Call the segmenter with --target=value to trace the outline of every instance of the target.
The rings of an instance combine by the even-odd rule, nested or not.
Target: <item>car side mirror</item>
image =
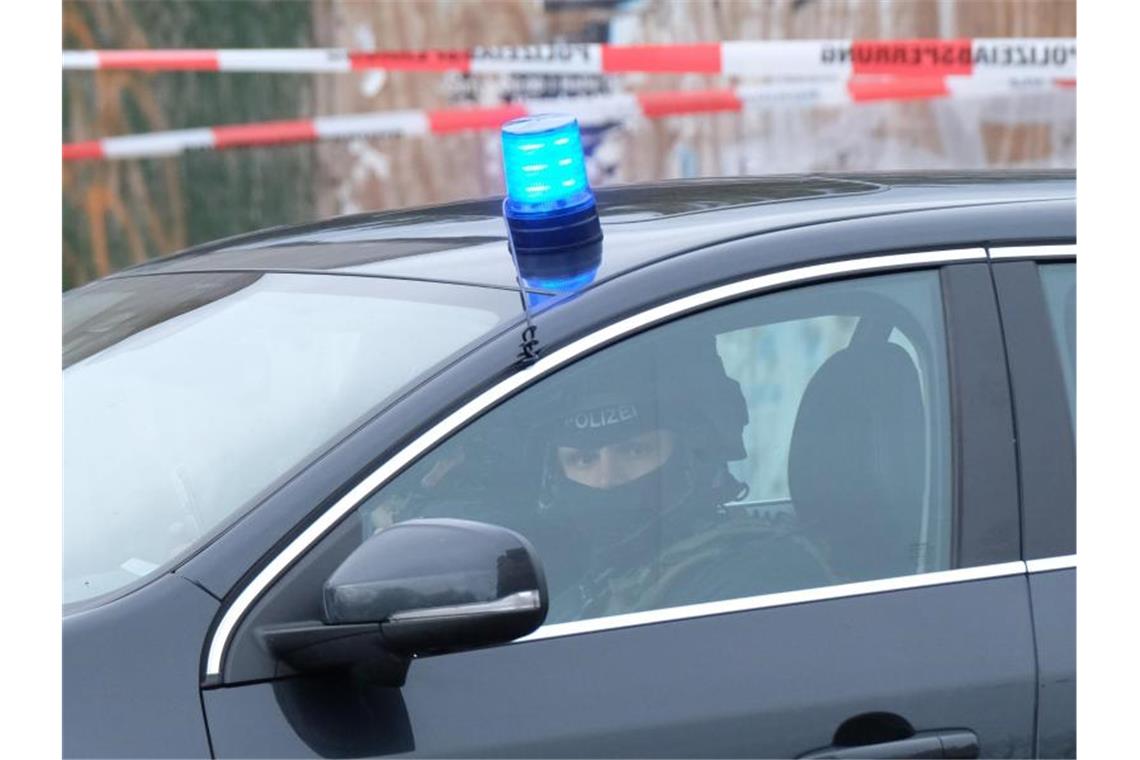
[[[549,607],[545,576],[535,550],[523,536],[499,526],[458,519],[420,519],[397,523],[368,538],[334,571],[323,586],[323,622],[278,625],[262,632],[271,651],[300,672],[358,668],[391,685],[402,685],[410,658],[505,643],[534,631],[543,623]]]
[[[528,540],[511,530],[484,523],[454,519],[422,519],[396,523],[368,539],[342,563],[323,586],[324,623],[331,625],[379,623],[385,643],[393,651],[410,655],[422,655],[508,642],[531,632],[542,624],[548,609],[547,589],[540,561]]]

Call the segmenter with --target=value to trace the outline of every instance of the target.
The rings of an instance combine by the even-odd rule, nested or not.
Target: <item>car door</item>
[[[1039,663],[1037,755],[1044,757],[1076,757],[1076,565],[1075,516],[1076,247],[1072,245],[1044,246],[994,248],[990,250],[1008,348],[1018,439],[1024,523],[1024,552],[1028,568]]]
[[[1035,669],[1029,600],[1022,561],[1011,406],[996,300],[983,249],[877,256],[782,271],[706,289],[632,315],[550,353],[436,424],[321,517],[324,528],[303,531],[230,602],[207,648],[203,700],[216,756],[711,756],[1028,756],[1033,748]],[[366,536],[402,519],[443,516],[473,519],[511,527],[532,539],[546,567],[551,603],[546,625],[512,644],[414,660],[401,689],[342,675],[303,675],[274,662],[259,634],[267,625],[319,615],[321,583]],[[582,437],[629,425],[625,438]],[[636,436],[658,436],[648,448]]]

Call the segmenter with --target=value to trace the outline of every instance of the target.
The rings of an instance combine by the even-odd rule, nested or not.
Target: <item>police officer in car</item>
[[[835,582],[816,547],[792,530],[779,529],[726,504],[743,499],[748,488],[733,477],[726,463],[746,457],[741,437],[748,413],[739,385],[727,376],[711,341],[660,351],[648,346],[620,351],[610,361],[598,361],[571,383],[559,406],[560,417],[548,424],[539,507],[542,526],[532,531],[546,570],[551,596],[549,623],[766,593]],[[683,362],[669,361],[668,356],[684,356]]]
[[[739,504],[749,489],[729,472],[728,463],[747,457],[742,438],[749,414],[739,385],[726,374],[711,338],[679,339],[675,332],[666,346],[639,339],[565,369],[531,393],[516,397],[502,412],[449,441],[403,476],[398,489],[385,489],[368,522],[366,533],[414,517],[464,517],[512,528],[532,540],[544,565],[551,601],[547,622],[566,621],[824,585],[836,582],[820,552],[793,527],[779,527],[751,515]]]

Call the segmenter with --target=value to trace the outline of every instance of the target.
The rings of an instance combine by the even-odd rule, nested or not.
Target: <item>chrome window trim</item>
[[[971,248],[873,256],[798,267],[758,276],[707,289],[648,309],[606,326],[547,355],[475,397],[422,434],[364,478],[301,532],[244,587],[225,610],[211,637],[205,662],[205,679],[214,680],[220,677],[223,659],[231,638],[248,609],[293,562],[366,498],[427,451],[491,407],[565,364],[612,342],[650,326],[709,306],[788,285],[801,284],[848,274],[934,266],[957,262],[986,260],[984,248]]]
[[[541,609],[541,599],[539,590],[525,590],[488,602],[480,602],[410,610],[392,614],[387,621],[394,623],[415,621],[472,618],[478,618],[486,615],[525,612]]]
[[[1075,258],[1077,254],[1077,246],[1073,244],[1066,244],[1062,245],[1049,245],[1005,247],[989,248],[990,259],[1008,259],[1069,258]]]
[[[1077,568],[1077,555],[1073,555],[1061,556],[1029,560],[1025,564],[1028,573],[1033,573],[1046,572],[1056,570],[1073,568]]]
[[[513,642],[518,643],[651,624],[829,600],[1025,574],[1025,565],[1020,560],[1006,563],[934,572],[770,594],[617,615],[543,626],[534,632]]]

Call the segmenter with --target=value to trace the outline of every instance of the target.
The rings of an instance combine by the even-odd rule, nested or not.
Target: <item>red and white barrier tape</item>
[[[1051,91],[1075,86],[1075,79],[1034,78],[1001,82],[984,80],[939,77],[878,79],[803,85],[772,85],[710,90],[649,92],[582,98],[544,100],[512,105],[431,110],[400,110],[295,120],[252,123],[139,134],[63,145],[63,160],[114,159],[171,156],[192,149],[217,149],[307,142],[328,139],[436,134],[497,128],[510,119],[537,113],[557,112],[574,114],[584,127],[639,117],[650,118],[720,112],[750,112],[778,106],[808,107],[879,101],[981,96],[1010,93]]]
[[[830,76],[841,79],[851,75],[963,76],[986,73],[1064,77],[1076,77],[1076,41],[1072,38],[980,38],[972,39],[813,40],[734,41],[696,44],[616,45],[593,43],[564,43],[515,46],[478,47],[468,50],[385,51],[369,52],[332,49],[87,50],[63,52],[63,69],[205,70],[239,72],[343,72],[374,69],[394,71],[458,71],[467,73],[606,74],[643,72],[717,74],[732,76]]]

